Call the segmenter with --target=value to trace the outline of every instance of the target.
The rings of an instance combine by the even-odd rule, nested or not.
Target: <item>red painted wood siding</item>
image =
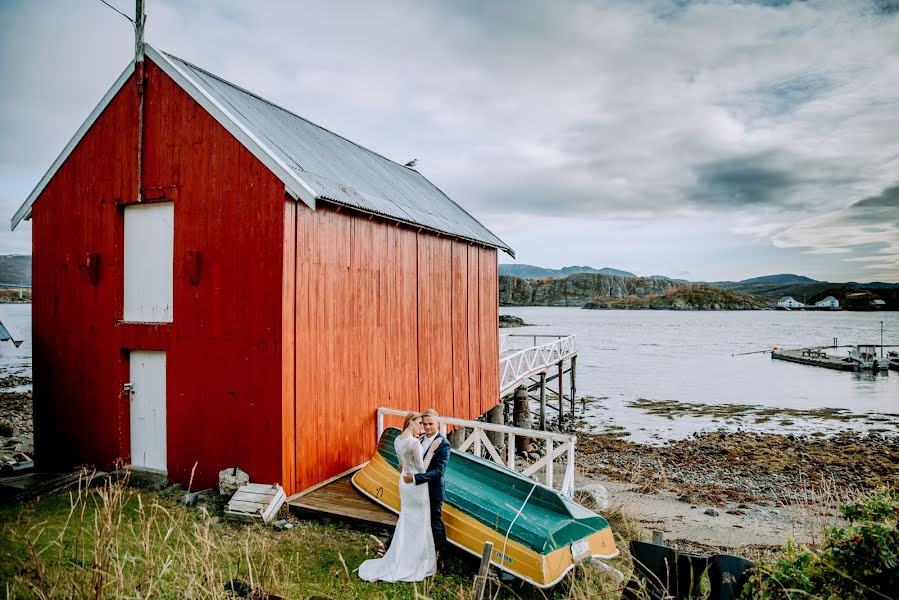
[[[106,468],[119,459],[130,460],[129,402],[121,390],[128,377],[129,350],[167,350],[167,460],[170,479],[196,487],[214,486],[219,469],[239,465],[256,481],[280,481],[291,494],[367,460],[375,444],[375,412],[379,405],[418,410],[431,406],[444,414],[474,418],[498,402],[496,251],[322,206],[316,212],[285,198],[283,184],[159,69],[147,61],[142,197],[175,202],[173,324],[120,323],[123,297],[123,204],[136,200],[137,92],[130,82],[109,105],[42,194],[33,210],[35,444],[41,468],[60,468],[89,462]],[[100,281],[92,286],[85,266],[88,252],[101,255]],[[198,281],[191,282],[190,254],[199,253]]]
[[[376,442],[376,409],[381,406],[413,410],[435,407],[441,414],[473,419],[498,403],[498,339],[496,251],[397,226],[320,204],[315,212],[301,205],[296,208],[296,258],[290,258],[290,237],[285,236],[285,268],[294,259],[296,302],[294,309],[296,350],[294,368],[296,394],[285,393],[284,417],[293,414],[296,422],[294,491],[299,491],[368,460]],[[285,305],[285,320],[291,319],[291,309]]]
[[[219,469],[237,464],[258,481],[279,481],[282,476],[282,321],[281,317],[282,239],[285,217],[283,184],[159,69],[148,60],[143,171],[144,198],[175,198],[174,270],[174,320],[171,325],[117,324],[122,315],[123,207],[116,203],[135,200],[137,94],[130,82],[109,105],[34,205],[34,308],[35,440],[39,462],[58,467],[89,462],[103,467],[130,457],[129,406],[120,389],[128,379],[128,350],[137,349],[167,350],[167,459],[170,479],[187,484],[193,471],[194,487],[215,485]],[[94,288],[82,264],[88,251],[101,254],[101,278]],[[199,284],[192,286],[186,266],[189,250],[200,252]]]
[[[128,373],[127,355],[121,353],[120,337],[135,333],[115,326],[122,304],[123,213],[116,207],[118,201],[133,197],[135,189],[136,129],[132,124],[137,105],[134,85],[130,82],[119,92],[51,180],[32,209],[33,228],[33,299],[32,314],[34,393],[34,433],[37,465],[43,471],[85,463],[109,467],[121,454],[128,439],[127,399],[120,393]],[[100,253],[100,276],[96,286],[90,283],[86,266],[87,253]]]
[[[283,184],[173,81],[150,62],[145,119],[144,186],[148,197],[154,189],[176,186],[174,254],[174,340],[168,352],[168,450],[170,479],[188,481],[195,466],[194,487],[216,485],[218,470],[237,465],[249,473],[252,481],[269,482],[282,480],[282,325],[281,312],[285,197]],[[186,270],[189,251],[200,252],[199,282],[194,287]]]

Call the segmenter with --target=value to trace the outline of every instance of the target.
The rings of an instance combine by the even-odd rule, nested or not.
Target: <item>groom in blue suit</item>
[[[442,519],[442,506],[445,499],[445,487],[444,476],[450,454],[451,444],[439,431],[439,415],[436,410],[429,408],[422,413],[422,424],[424,428],[424,435],[422,441],[422,448],[424,454],[436,440],[440,440],[439,445],[435,450],[427,471],[414,475],[414,481],[416,485],[428,483],[431,514],[431,525],[435,547],[438,559],[438,569],[443,571],[443,560],[447,547],[447,543],[444,525]],[[412,473],[407,473],[404,478],[407,483],[412,483]]]

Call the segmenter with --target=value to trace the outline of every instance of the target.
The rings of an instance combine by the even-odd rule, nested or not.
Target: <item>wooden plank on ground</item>
[[[336,516],[391,527],[395,526],[397,519],[396,515],[364,497],[352,486],[351,479],[352,473],[321,487],[294,496],[287,502],[291,509],[320,516]]]

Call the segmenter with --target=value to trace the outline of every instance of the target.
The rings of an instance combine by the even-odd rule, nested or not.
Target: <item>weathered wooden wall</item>
[[[285,420],[292,414],[296,425],[295,492],[368,460],[375,444],[375,412],[380,405],[417,411],[432,406],[442,414],[473,419],[498,402],[498,324],[496,292],[497,272],[496,251],[321,205],[314,211],[296,205],[296,257],[289,257],[291,241],[285,236],[285,265],[295,264],[295,307],[284,306],[285,319],[296,318],[295,394],[285,393]]]
[[[278,481],[281,476],[281,281],[284,214],[284,185],[167,76],[147,60],[143,178],[143,198],[175,202],[174,271],[174,320],[170,325],[122,324],[123,207],[135,198],[137,98],[134,82],[127,84],[80,143],[34,206],[35,441],[39,460],[55,466],[91,463],[106,467],[121,458],[127,462],[130,449],[128,399],[120,392],[128,377],[128,350],[167,350],[167,400],[168,468],[171,480],[187,483],[196,464],[193,487],[214,485],[219,469],[237,464],[258,481]],[[97,287],[91,286],[83,264],[88,251],[101,256],[101,276]],[[189,250],[200,253],[199,283],[191,284],[187,268]]]
[[[136,200],[137,94],[133,80],[116,96],[44,191],[33,208],[35,436],[37,457],[43,469],[87,463],[105,467],[130,458],[129,403],[121,388],[128,380],[128,350],[167,350],[167,462],[170,479],[196,487],[214,486],[218,470],[239,465],[256,481],[281,481],[288,493],[296,492],[368,459],[375,443],[375,411],[380,405],[418,410],[431,406],[443,414],[473,418],[491,408],[498,399],[497,251],[320,205],[316,212],[285,198],[284,185],[166,75],[148,60],[142,188],[146,201],[174,201],[174,307],[172,324],[121,323],[123,296],[123,206]],[[101,256],[100,280],[94,286],[88,278],[87,253]],[[189,256],[199,254],[199,269],[193,283]]]
[[[119,456],[128,433],[127,404],[120,388],[128,373],[127,355],[122,355],[120,338],[143,333],[115,328],[122,309],[123,212],[116,205],[121,199],[135,196],[136,130],[132,124],[136,111],[136,95],[130,82],[119,92],[47,186],[32,209],[33,277],[33,304],[32,308],[34,420],[36,459],[41,470],[90,463],[108,466]],[[99,280],[92,286],[87,269],[87,253],[99,253],[101,263]],[[161,343],[167,343],[168,329],[163,328]]]

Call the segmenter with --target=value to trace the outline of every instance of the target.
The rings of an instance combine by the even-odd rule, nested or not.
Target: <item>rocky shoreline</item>
[[[32,391],[9,391],[9,388],[15,388],[31,384],[31,378],[10,376],[0,379],[0,425],[0,468],[7,464],[22,463],[32,459],[33,452]]]
[[[615,434],[578,434],[578,466],[588,476],[633,484],[646,493],[675,492],[679,501],[722,507],[731,504],[744,505],[752,503],[770,506],[782,506],[810,494],[828,494],[870,490],[882,485],[899,487],[899,438],[872,433],[865,435],[845,431],[830,437],[817,437],[745,432],[713,432],[673,441],[663,446],[651,446],[628,441]]]

